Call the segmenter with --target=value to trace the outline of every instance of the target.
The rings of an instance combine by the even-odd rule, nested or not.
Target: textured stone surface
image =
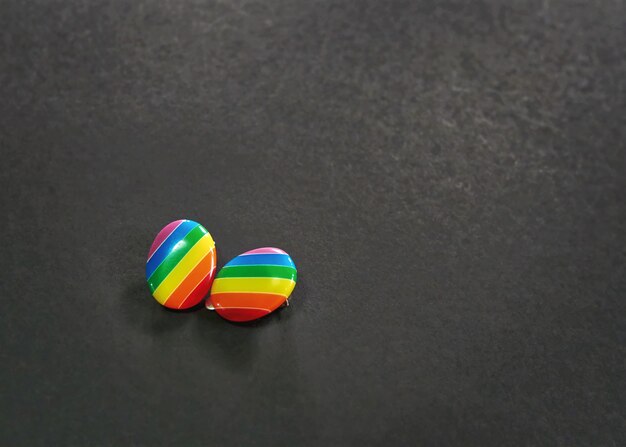
[[[625,445],[625,274],[626,4],[622,1],[311,1],[4,1],[0,6],[0,206],[2,210],[0,272],[4,305],[0,314],[1,438],[6,445],[573,445]],[[249,327],[237,327],[206,311],[177,314],[153,305],[143,278],[146,249],[159,225],[183,215],[205,224],[218,243],[220,264],[251,247],[274,245],[286,249],[298,263],[299,279],[292,306]]]

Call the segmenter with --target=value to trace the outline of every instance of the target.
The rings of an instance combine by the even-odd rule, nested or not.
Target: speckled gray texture
[[[625,346],[626,342],[626,3],[622,1],[269,1],[67,1],[4,1],[0,6],[0,247],[1,316],[0,443],[9,446],[160,446],[383,446],[394,445],[531,446],[617,446],[626,444]],[[143,277],[143,263],[152,238],[165,223],[183,216],[202,222],[217,240],[220,266],[244,250],[271,244],[286,249],[300,266],[291,307],[253,325],[237,327],[206,311],[179,313],[164,311],[151,298]]]

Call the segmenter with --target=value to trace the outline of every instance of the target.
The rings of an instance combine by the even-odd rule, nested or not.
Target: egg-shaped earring
[[[217,262],[215,243],[209,232],[200,224],[191,220],[177,220],[165,226],[156,236],[149,251],[146,266],[146,279],[153,297],[162,305],[171,309],[188,309],[200,303],[210,290],[215,274]]]
[[[283,250],[271,247],[266,247],[245,252],[228,262],[218,273],[212,285],[210,298],[206,301],[206,307],[210,310],[214,310],[222,317],[230,321],[239,322],[251,321],[267,315],[282,306],[288,304],[288,299],[297,283],[297,269],[291,257]]]

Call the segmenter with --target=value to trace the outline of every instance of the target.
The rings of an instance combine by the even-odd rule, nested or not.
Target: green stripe
[[[224,267],[217,276],[219,278],[229,278],[266,277],[282,278],[297,281],[297,272],[295,268],[283,266],[269,265],[242,265],[240,266]]]
[[[176,244],[177,248],[172,251],[157,268],[148,280],[152,292],[154,292],[163,281],[195,244],[199,240],[207,233],[206,229],[200,225],[198,225],[185,236],[181,241]]]

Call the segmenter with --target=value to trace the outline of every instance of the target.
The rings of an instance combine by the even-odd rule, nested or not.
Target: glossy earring
[[[199,223],[189,220],[177,220],[166,225],[156,236],[149,251],[146,263],[146,279],[153,297],[162,305],[171,309],[187,309],[199,304],[209,291],[215,275],[217,259],[215,243],[209,232]]]
[[[211,294],[205,305],[210,310],[214,310],[222,317],[230,321],[237,322],[251,321],[267,315],[283,305],[288,305],[288,299],[297,283],[297,269],[291,257],[283,250],[271,247],[265,247],[246,252],[229,261],[218,273],[211,288]]]

